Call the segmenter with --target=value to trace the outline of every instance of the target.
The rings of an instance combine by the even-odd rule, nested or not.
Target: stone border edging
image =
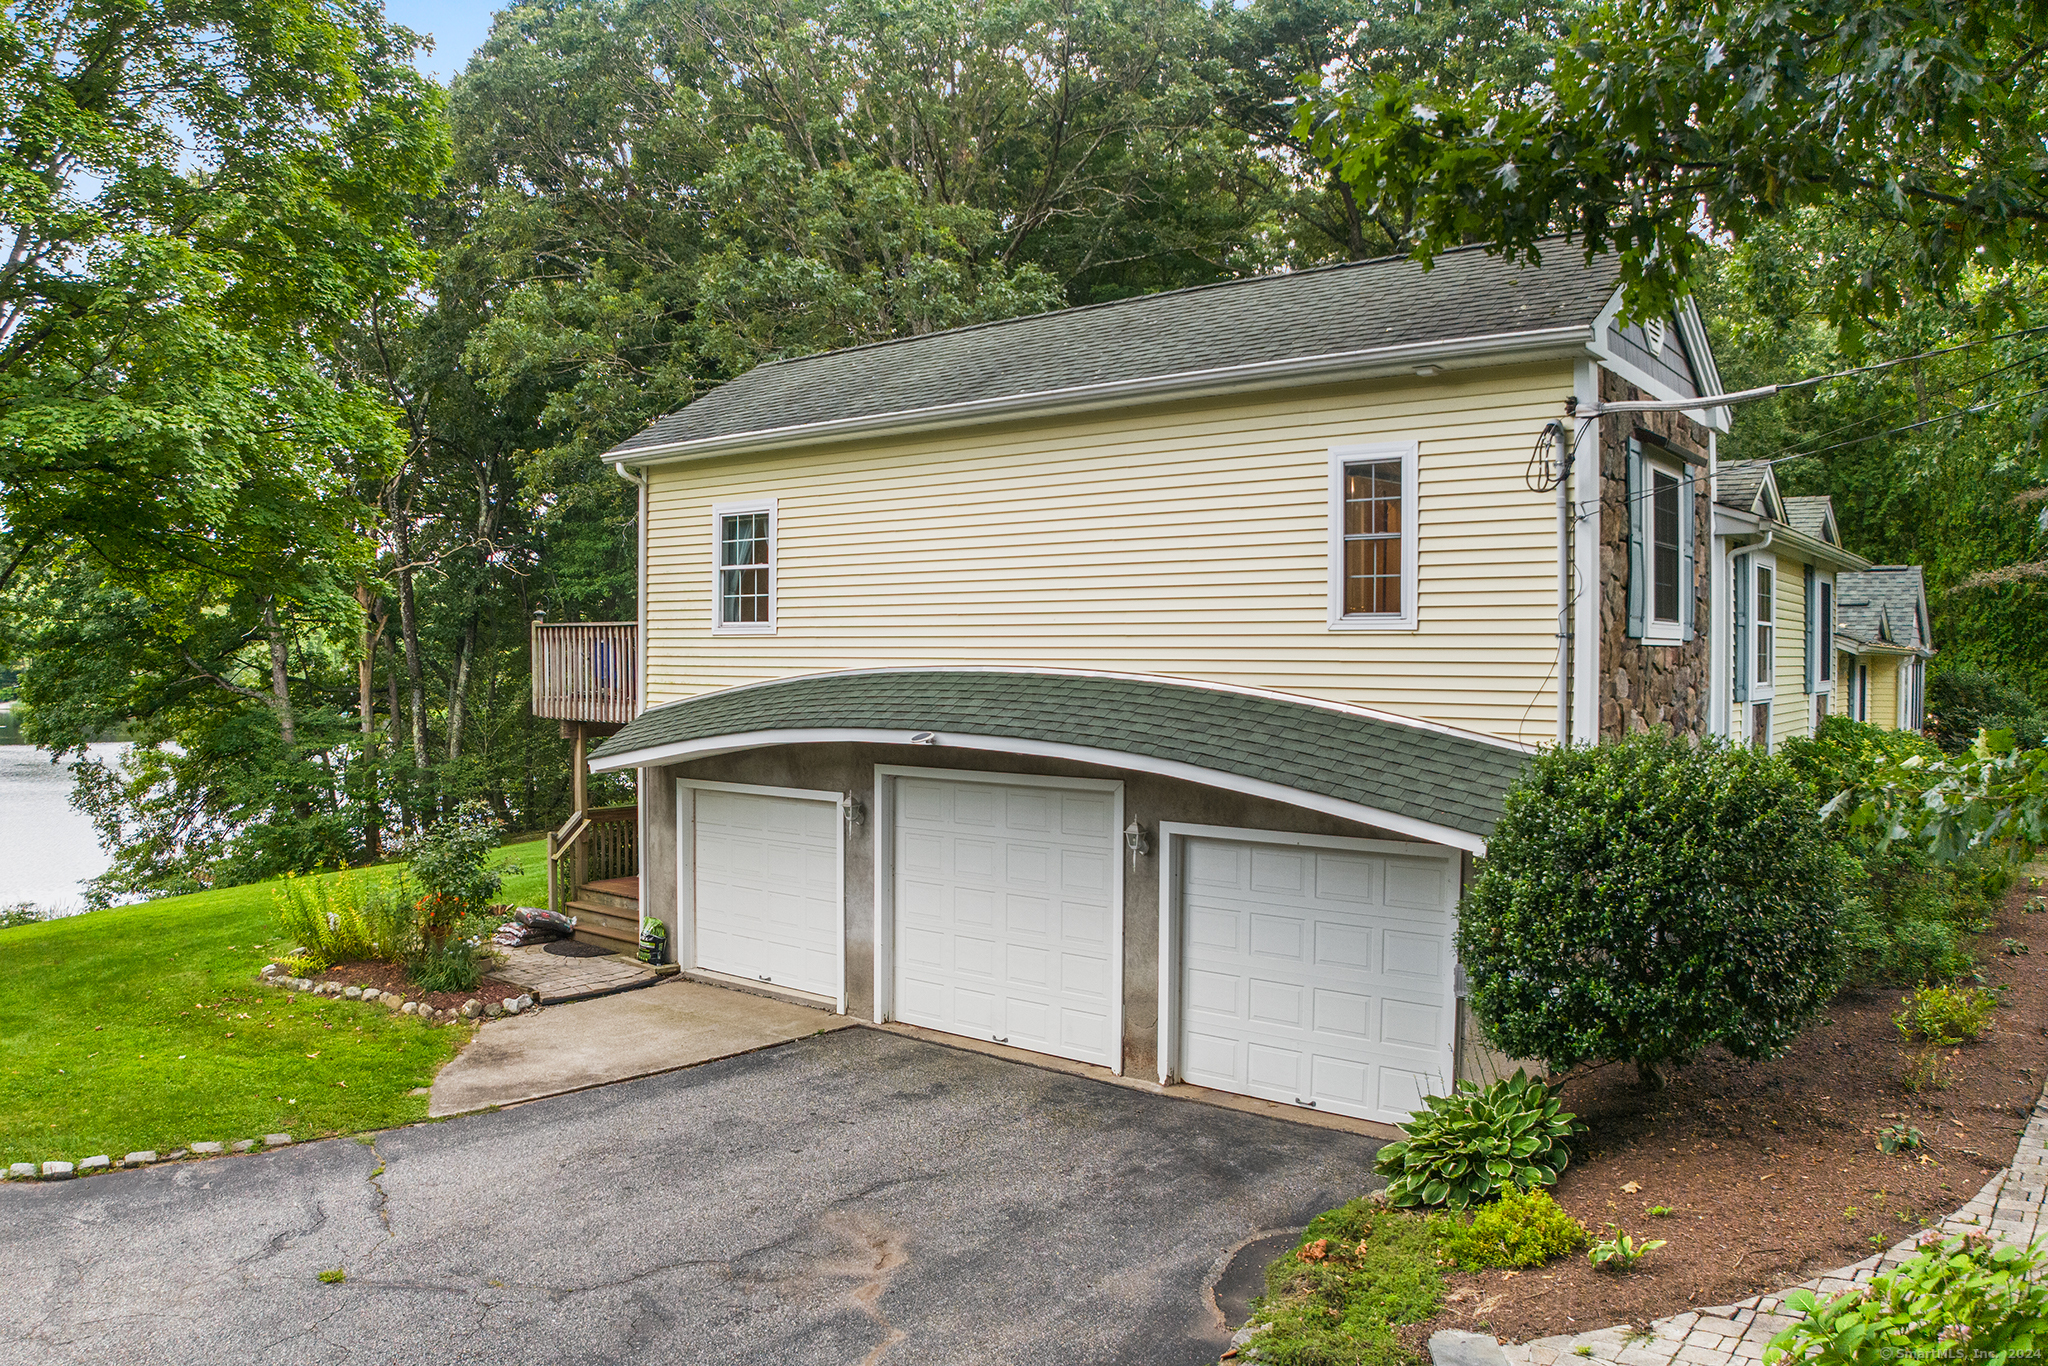
[[[1795,1289],[1807,1289],[1823,1297],[1854,1289],[1912,1259],[1928,1236],[1947,1238],[1970,1232],[1988,1233],[1996,1243],[2026,1246],[2048,1234],[2048,1087],[2044,1087],[2009,1165],[1989,1179],[1975,1197],[1935,1227],[1901,1240],[1889,1249],[1793,1287],[1747,1298],[1734,1304],[1691,1310],[1651,1322],[1647,1335],[1627,1325],[1537,1339],[1525,1344],[1503,1344],[1485,1335],[1446,1330],[1431,1336],[1430,1356],[1442,1366],[1573,1366],[1581,1359],[1593,1366],[1749,1366],[1760,1361],[1769,1342],[1799,1316],[1783,1312],[1785,1298]]]

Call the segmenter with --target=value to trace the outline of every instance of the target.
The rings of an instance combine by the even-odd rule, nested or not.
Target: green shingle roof
[[[811,675],[715,692],[651,709],[603,744],[592,757],[603,759],[724,736],[774,730],[847,728],[952,734],[1069,744],[1175,762],[1334,798],[1483,837],[1491,831],[1511,782],[1529,759],[1526,751],[1500,743],[1330,707],[1148,678],[993,670],[925,669]]]
[[[1610,256],[1586,263],[1582,247],[1560,240],[1546,244],[1541,265],[1522,267],[1474,247],[1444,252],[1430,271],[1404,256],[1236,280],[1005,320],[764,363],[653,423],[612,450],[615,460],[684,443],[727,440],[770,432],[1038,399],[1092,387],[1167,382],[1250,366],[1271,366],[1415,345],[1509,336],[1567,326],[1591,327],[1619,287],[1618,263]]]

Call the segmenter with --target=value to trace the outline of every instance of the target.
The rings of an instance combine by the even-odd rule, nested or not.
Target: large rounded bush
[[[1498,1047],[1513,1056],[1542,1059],[1559,1069],[1590,1059],[1634,1062],[1650,1084],[1715,1042],[1745,1060],[1778,1055],[1837,988],[1842,972],[1836,927],[1844,896],[1843,861],[1819,830],[1814,792],[1779,760],[1752,749],[1681,739],[1659,732],[1599,746],[1559,748],[1537,756],[1510,792],[1478,876],[1462,907],[1458,941],[1474,1011]]]

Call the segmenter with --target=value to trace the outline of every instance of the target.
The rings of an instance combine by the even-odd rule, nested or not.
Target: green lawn
[[[427,1098],[408,1094],[426,1084],[469,1036],[469,1026],[432,1026],[374,1004],[308,996],[257,985],[257,969],[287,949],[273,916],[273,885],[257,883],[0,930],[0,1163],[110,1155],[286,1132],[299,1139],[378,1128],[425,1118]],[[502,898],[518,904],[545,904],[545,847],[538,842],[505,847],[503,857],[524,870],[506,881]]]

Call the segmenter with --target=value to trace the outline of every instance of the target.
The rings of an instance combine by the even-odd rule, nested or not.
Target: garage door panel
[[[1105,796],[1021,784],[899,778],[895,837],[899,853],[896,912],[899,922],[897,1019],[1107,1065],[1115,1063],[1113,932],[1113,806]],[[952,944],[938,959],[944,970],[930,972],[931,949],[908,941],[923,930]],[[944,991],[920,990],[907,978],[914,973]],[[972,981],[986,986],[973,1000],[962,988]]]
[[[1390,907],[1434,911],[1444,903],[1446,875],[1442,869],[1411,861],[1389,860],[1386,870],[1387,887],[1384,901]]]
[[[1314,1027],[1319,1032],[1367,1040],[1371,1038],[1370,1025],[1372,1013],[1372,999],[1364,994],[1328,988],[1317,988],[1313,995]]]
[[[1431,861],[1350,850],[1269,849],[1252,842],[1191,838],[1182,844],[1180,1074],[1188,1081],[1286,1103],[1311,1100],[1326,1110],[1391,1122],[1403,1120],[1424,1095],[1447,1088],[1449,1064],[1451,880]],[[1426,888],[1426,904],[1385,905],[1390,889],[1414,902]]]
[[[1440,1006],[1390,998],[1382,1001],[1380,1038],[1386,1044],[1422,1049],[1437,1049],[1443,1042],[1443,1011]]]
[[[1251,1021],[1300,1028],[1307,1024],[1304,1007],[1306,993],[1300,985],[1253,978],[1249,987],[1247,1016]]]
[[[1373,944],[1376,937],[1373,927],[1368,924],[1329,919],[1318,922],[1315,927],[1315,963],[1321,967],[1370,973],[1373,967]]]
[[[1421,978],[1432,981],[1441,980],[1445,971],[1444,953],[1445,938],[1438,935],[1423,935],[1403,931],[1387,930],[1384,939],[1384,965],[1386,974]]]

